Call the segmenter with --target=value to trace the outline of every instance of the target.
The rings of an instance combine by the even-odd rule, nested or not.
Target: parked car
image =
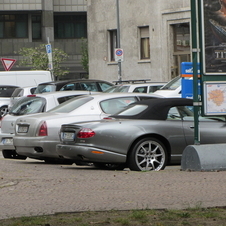
[[[102,92],[115,84],[103,80],[87,79],[77,79],[75,80],[70,80],[60,81],[50,82],[40,83],[35,91],[35,93],[51,92],[55,91],[59,91],[78,90],[85,90],[89,91]]]
[[[114,115],[105,120],[68,124],[62,125],[60,136],[63,144],[58,144],[56,149],[59,156],[63,159],[70,159],[76,161],[81,161],[90,162],[99,167],[105,167],[117,169],[122,169],[126,167],[136,171],[163,170],[167,164],[175,163],[180,164],[182,153],[186,146],[194,143],[193,99],[181,98],[161,98],[157,99],[153,99],[137,102],[130,105],[125,110]],[[201,144],[225,143],[226,122],[224,117],[209,118],[200,118],[199,126],[200,130]]]
[[[14,90],[10,98],[10,102],[8,106],[8,109],[10,109],[15,102],[21,97],[29,95],[34,94],[34,92],[37,86],[30,86],[26,87],[19,87]]]
[[[75,98],[56,107],[46,113],[36,114],[33,116],[28,116],[20,118],[16,121],[16,130],[13,142],[17,153],[31,158],[43,160],[46,162],[53,163],[61,162],[58,155],[55,150],[56,146],[60,141],[59,135],[60,129],[62,124],[69,123],[77,121],[78,122],[92,120],[98,120],[117,112],[121,110],[129,104],[140,100],[154,98],[159,98],[159,96],[152,94],[124,93],[100,93],[102,94],[87,95]]]
[[[111,93],[112,92],[130,92],[147,93],[152,93],[159,89],[165,84],[167,83],[163,82],[149,82],[146,80],[124,80],[126,81],[121,81],[121,83],[115,83],[117,84],[113,86],[104,91],[105,92]]]
[[[15,122],[18,118],[22,117],[25,115],[29,115],[42,112],[45,112],[74,97],[90,93],[87,91],[60,91],[58,92],[51,92],[26,96],[22,97],[13,105],[8,114],[4,116],[1,120],[0,144],[0,150],[5,158],[9,158],[26,159],[26,157],[18,155],[15,151],[15,147],[13,145],[14,130]]]
[[[182,80],[181,76],[178,76],[174,78],[173,79],[163,86],[158,90],[154,92],[156,94],[161,95],[165,97],[182,97],[182,91],[181,80]]]
[[[8,110],[8,106],[10,102],[10,98],[13,92],[17,87],[18,89],[18,86],[6,85],[0,85],[0,118],[6,114],[7,114]]]

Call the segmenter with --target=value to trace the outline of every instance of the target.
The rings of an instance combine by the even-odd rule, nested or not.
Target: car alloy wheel
[[[133,148],[129,156],[128,161],[129,167],[131,170],[140,171],[157,171],[162,170],[165,168],[168,158],[167,152],[165,147],[163,143],[157,139],[156,138],[148,137],[149,138],[144,138],[138,141]]]
[[[8,106],[3,106],[1,107],[0,108],[0,115],[1,117],[5,116],[8,112]]]

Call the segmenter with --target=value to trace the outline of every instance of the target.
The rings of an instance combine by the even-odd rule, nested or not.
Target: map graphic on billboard
[[[209,75],[207,74],[215,75],[213,74],[221,75],[226,73],[226,0],[202,0],[202,33],[203,35],[202,39],[203,47],[202,46],[203,54],[203,70],[204,74]]]
[[[204,82],[204,92],[206,97],[204,101],[205,107],[205,115],[226,115],[226,82]]]

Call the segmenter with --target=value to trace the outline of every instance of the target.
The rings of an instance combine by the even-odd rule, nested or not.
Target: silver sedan
[[[60,159],[55,149],[60,140],[59,136],[61,125],[67,123],[77,122],[102,119],[121,110],[130,104],[137,101],[147,99],[161,97],[154,94],[126,93],[100,93],[102,94],[86,95],[72,99],[45,113],[40,114],[36,114],[33,116],[22,117],[16,121],[16,129],[15,136],[13,139],[14,146],[16,147],[16,152],[21,155],[51,163],[57,163],[68,162]]]
[[[48,92],[40,94],[30,95],[25,96],[18,99],[16,103],[12,106],[8,114],[3,117],[0,121],[1,125],[0,138],[0,150],[5,158],[26,159],[26,156],[22,156],[17,154],[13,145],[14,129],[16,120],[21,117],[28,115],[45,112],[72,98],[78,96],[84,95],[89,93],[89,91],[85,91],[68,91]],[[92,93],[98,93],[97,91]]]
[[[98,167],[121,169],[128,167],[132,170],[142,171],[147,170],[162,170],[167,164],[176,163],[180,163],[181,159],[182,153],[186,146],[194,143],[194,137],[193,104],[193,100],[181,98],[163,98],[137,102],[130,105],[128,108],[106,120],[62,125],[61,134],[62,144],[57,144],[57,152],[61,158],[79,161],[93,162]],[[202,144],[225,143],[226,124],[225,118],[217,117],[208,118],[200,117],[200,135]]]

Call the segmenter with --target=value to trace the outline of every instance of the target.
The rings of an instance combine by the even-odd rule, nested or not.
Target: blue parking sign
[[[52,53],[52,51],[51,44],[47,44],[46,46],[46,50],[47,54]]]

